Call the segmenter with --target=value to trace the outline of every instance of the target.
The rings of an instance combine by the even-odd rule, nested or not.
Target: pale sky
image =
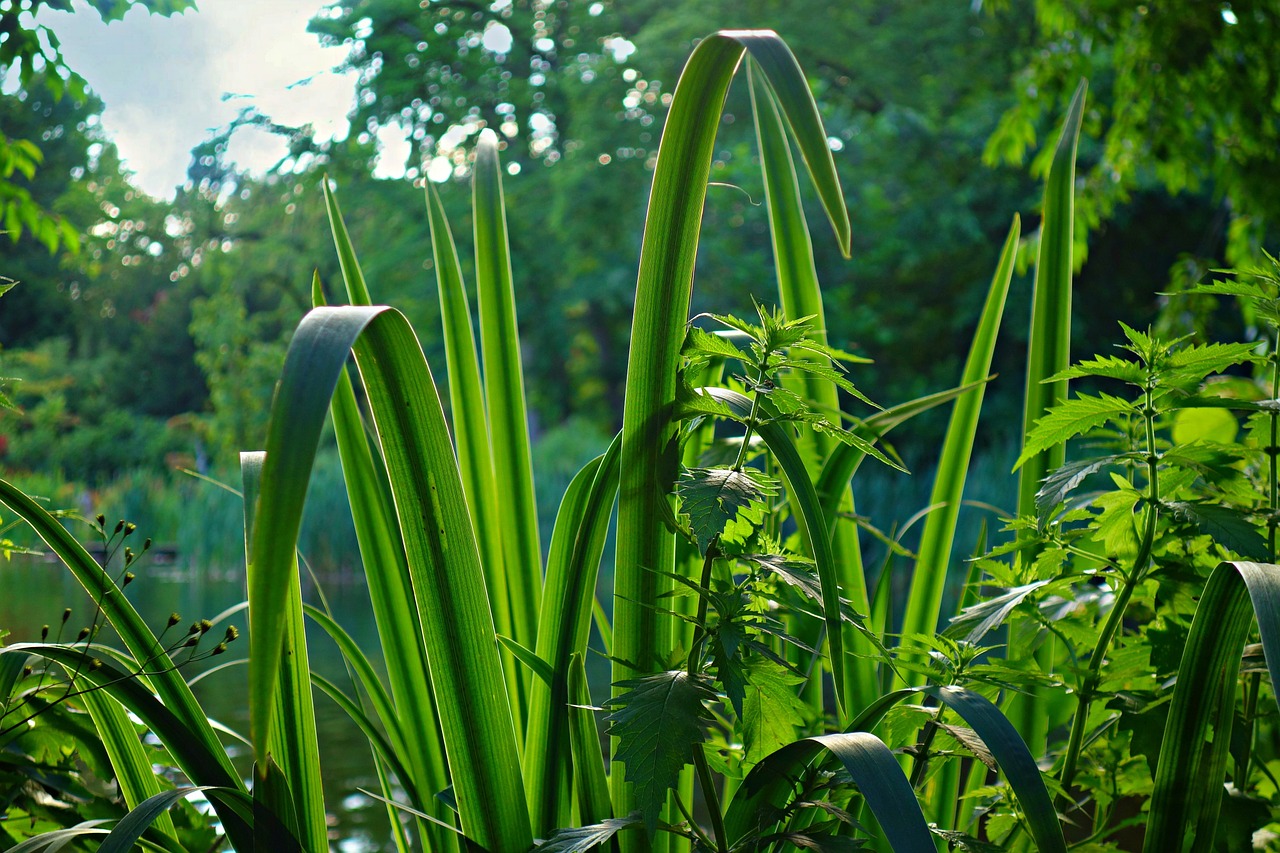
[[[50,26],[59,37],[67,63],[81,74],[105,102],[102,125],[117,145],[141,188],[157,197],[172,198],[175,187],[184,182],[191,148],[208,136],[211,130],[226,126],[243,106],[254,106],[284,125],[313,122],[321,139],[346,135],[354,91],[353,79],[331,72],[346,56],[345,48],[321,49],[315,36],[305,32],[309,19],[324,5],[323,0],[198,0],[198,10],[167,19],[135,9],[121,21],[107,25],[81,2],[75,14],[42,11],[38,21]],[[234,136],[229,157],[242,166],[258,172],[272,165],[286,153],[283,141],[259,130],[245,129]]]

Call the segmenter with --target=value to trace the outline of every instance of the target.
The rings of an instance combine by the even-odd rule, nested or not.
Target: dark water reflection
[[[335,849],[349,853],[391,846],[385,806],[359,793],[356,788],[378,789],[367,742],[347,716],[317,690],[316,711],[326,801]],[[169,633],[171,638],[202,617],[211,619],[245,601],[243,565],[228,569],[181,564],[160,565],[145,556],[134,568],[138,578],[127,587],[128,597],[155,632],[162,631],[171,613],[179,613],[183,622]],[[38,641],[42,625],[49,624],[55,635],[65,607],[74,610],[65,633],[69,640],[92,619],[95,605],[62,564],[42,559],[16,556],[0,563],[0,628],[10,632],[5,642]],[[247,668],[242,661],[248,653],[246,614],[242,608],[212,630],[210,648],[221,637],[227,624],[237,625],[242,635],[226,655],[193,664],[186,672],[188,679],[217,664],[239,659],[240,664],[224,667],[199,680],[192,688],[209,716],[234,731],[248,734]],[[378,640],[363,576],[355,572],[329,572],[319,577],[319,585],[336,619],[381,668]],[[307,631],[311,668],[340,685],[350,684],[340,655],[324,633],[313,626]],[[248,748],[227,737],[228,749],[245,779],[252,773]],[[311,579],[304,581],[304,596],[309,603],[324,606]],[[104,631],[102,641],[111,642],[115,637]]]

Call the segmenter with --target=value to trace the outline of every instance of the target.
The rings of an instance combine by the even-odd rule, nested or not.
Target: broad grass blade
[[[641,252],[624,404],[617,557],[615,576],[614,683],[649,673],[669,646],[670,623],[656,612],[658,597],[670,584],[661,573],[673,567],[673,540],[662,522],[676,471],[663,460],[674,432],[670,416],[676,393],[676,373],[692,287],[693,271],[717,126],[728,86],[746,49],[762,66],[780,102],[829,211],[842,247],[849,246],[847,216],[821,121],[806,82],[788,49],[774,32],[725,32],[703,39],[694,50],[679,80],[663,133],[655,168]],[[633,810],[632,796],[622,773],[613,773],[615,814],[628,814]],[[644,843],[624,836],[624,850]]]
[[[406,557],[390,490],[381,460],[370,446],[349,373],[342,371],[331,405],[334,431],[356,535],[397,717],[403,721],[403,743],[414,784],[419,791],[439,791],[448,786],[448,771],[429,678],[429,669]],[[336,201],[326,187],[331,227],[338,250],[349,300],[354,304],[367,304],[370,298]],[[418,826],[438,850],[456,850],[456,834],[440,832],[425,821]],[[453,812],[433,798],[422,808],[446,823],[454,819]],[[313,283],[313,304],[318,307],[324,302],[317,275]]]
[[[911,786],[893,754],[880,739],[866,732],[849,732],[808,738],[788,745],[767,756],[749,773],[727,811],[724,825],[732,846],[754,833],[767,837],[778,813],[794,793],[793,784],[825,750],[838,759],[851,776],[873,813],[892,849],[898,853],[936,853],[934,842]]]
[[[250,696],[252,740],[261,760],[268,740],[275,671],[279,666],[283,630],[269,618],[282,610],[308,480],[325,415],[349,353],[354,347],[392,487],[450,765],[462,768],[452,779],[465,834],[490,850],[525,850],[532,842],[513,725],[479,558],[450,438],[431,373],[406,319],[392,309],[372,307],[316,308],[303,319],[291,343],[273,408],[254,540],[255,572],[250,593],[251,643]]]
[[[283,654],[273,712],[275,718],[269,745],[270,758],[281,768],[293,800],[292,811],[296,817],[299,840],[306,850],[323,850],[328,843],[323,786],[320,768],[309,658],[306,641],[299,574],[295,558],[283,609],[273,617],[283,628]],[[252,587],[257,569],[252,559],[253,519],[260,487],[264,455],[260,452],[244,452],[240,454],[244,500],[245,541],[248,583]]]
[[[570,756],[569,685],[571,661],[586,652],[595,587],[612,509],[617,493],[621,438],[615,438],[605,454],[591,461],[572,480],[561,503],[551,540],[547,575],[539,623],[536,657],[549,664],[550,679],[532,683],[524,766],[536,836],[567,825],[570,818],[572,770]]]
[[[470,308],[455,244],[443,207],[435,190],[428,184],[426,198],[443,329],[454,438],[462,481],[478,542],[497,633],[502,636],[517,637],[512,610],[512,594],[507,585],[503,544],[505,528],[499,510],[499,495],[495,479],[493,451]],[[517,695],[524,680],[513,660],[503,658],[509,694]]]
[[[542,566],[514,290],[497,139],[492,129],[480,132],[473,175],[473,213],[476,259],[476,280],[486,400],[492,449],[494,477],[503,489],[495,490],[504,557],[504,591],[509,595],[512,624],[511,638],[530,648],[536,643],[537,622],[542,592]],[[522,672],[519,702],[512,705],[522,712],[529,685]]]
[[[1027,367],[1023,435],[1028,435],[1037,420],[1067,396],[1067,380],[1045,383],[1046,379],[1067,369],[1070,361],[1070,343],[1075,162],[1087,84],[1082,80],[1070,104],[1047,176],[1034,287]],[[1065,444],[1059,443],[1026,461],[1020,471],[1017,512],[1021,516],[1036,514],[1035,496],[1043,479],[1065,461]],[[1025,695],[1016,697],[1010,707],[1018,728],[1025,735],[1032,750],[1039,753],[1044,751],[1050,716],[1044,695],[1033,687]],[[1019,657],[1017,645],[1011,645],[1011,658]],[[1039,654],[1043,659],[1051,656],[1051,646]],[[1016,621],[1010,627],[1011,633],[1019,628]],[[1041,661],[1051,667],[1051,660]]]
[[[1256,619],[1272,684],[1280,684],[1280,566],[1247,562],[1223,562],[1213,571],[1200,598],[1180,665],[1157,766],[1144,847],[1146,853],[1212,849],[1221,804],[1235,709],[1235,690],[1245,642]]]
[[[798,177],[776,99],[765,83],[753,60],[747,67],[764,183],[780,302],[788,319],[811,317],[816,339],[827,344],[825,315],[808,226],[801,202]],[[838,505],[844,521],[828,520],[841,591],[858,613],[869,614],[871,609],[856,525],[847,520],[855,515],[853,495],[846,480]],[[848,639],[852,654],[845,658],[835,677],[844,683],[848,695],[869,697],[876,692],[876,664],[866,640],[853,633]],[[839,390],[830,382],[807,372],[783,378],[816,409],[836,416],[840,409]],[[821,433],[804,431],[797,442],[812,476],[817,477],[821,463],[839,442]]]
[[[122,797],[127,807],[133,809],[161,791],[152,762],[123,706],[109,694],[89,690],[79,697],[92,719],[111,762]],[[166,812],[161,812],[154,820],[155,830],[177,843],[177,835],[172,820]]]
[[[933,634],[937,629],[958,517],[986,385],[983,380],[988,376],[1011,279],[1020,235],[1020,219],[1015,216],[1001,254],[962,374],[961,385],[971,387],[956,400],[946,434],[929,505],[941,505],[942,509],[929,515],[922,533],[902,628],[902,634]]]

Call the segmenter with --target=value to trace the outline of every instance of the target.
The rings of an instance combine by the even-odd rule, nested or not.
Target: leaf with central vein
[[[1049,413],[1039,419],[1028,435],[1024,449],[1015,466],[1015,470],[1039,453],[1098,426],[1121,415],[1137,414],[1137,406],[1114,395],[1102,394],[1098,396],[1083,395],[1055,406]]]
[[[744,765],[754,765],[766,756],[795,739],[797,725],[801,723],[807,706],[796,694],[797,686],[806,679],[763,657],[753,656],[742,660],[746,680],[745,697],[742,718],[742,734],[745,751]]]
[[[722,533],[730,522],[741,519],[755,527],[763,521],[764,499],[777,493],[779,486],[777,481],[755,469],[692,468],[682,472],[676,491],[682,502],[682,513],[687,515],[701,555],[705,555],[712,541]]]
[[[716,699],[710,679],[702,674],[692,675],[683,671],[668,671],[643,678],[624,681],[614,686],[626,691],[606,703],[618,709],[609,715],[610,734],[619,739],[614,759],[625,764],[626,780],[634,786],[636,801],[639,806],[650,838],[655,833],[661,808],[668,790],[676,784],[681,769],[691,761],[693,748],[700,749],[705,736],[703,727],[711,720],[705,704]]]

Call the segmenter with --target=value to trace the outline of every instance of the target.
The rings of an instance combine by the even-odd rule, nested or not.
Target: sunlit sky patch
[[[171,198],[176,187],[185,181],[191,148],[231,121],[242,107],[253,106],[283,124],[312,123],[321,139],[345,136],[349,129],[346,116],[353,102],[354,80],[331,71],[346,56],[342,48],[323,49],[305,27],[322,5],[322,0],[199,0],[199,11],[164,19],[135,9],[121,21],[107,25],[83,3],[77,2],[75,14],[42,10],[38,20],[56,32],[68,64],[80,73],[105,102],[102,124],[119,149],[142,189],[157,197]],[[285,156],[285,142],[264,131],[246,129],[234,136],[228,156],[242,167],[260,173]],[[407,150],[387,150],[387,162],[403,163]],[[383,141],[390,147],[408,144],[389,131]]]

